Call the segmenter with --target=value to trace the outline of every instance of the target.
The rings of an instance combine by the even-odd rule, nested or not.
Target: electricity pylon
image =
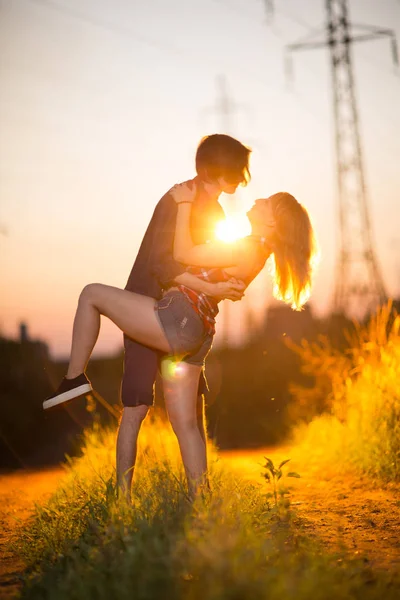
[[[376,257],[373,241],[363,163],[355,89],[351,52],[351,45],[356,42],[368,41],[386,37],[390,38],[394,63],[398,64],[398,54],[395,34],[393,30],[374,26],[350,23],[348,15],[348,0],[325,0],[327,17],[325,29],[319,32],[314,31],[304,38],[286,47],[288,52],[326,47],[330,50],[334,103],[336,160],[337,170],[339,241],[334,297],[334,309],[338,312],[363,315],[385,301],[386,297],[384,282]],[[321,33],[326,35],[320,40]]]

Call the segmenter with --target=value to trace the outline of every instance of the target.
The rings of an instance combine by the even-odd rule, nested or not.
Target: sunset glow
[[[4,338],[18,340],[20,322],[26,323],[31,340],[45,340],[53,357],[64,358],[70,353],[72,326],[79,295],[85,285],[95,281],[123,289],[156,206],[172,184],[195,178],[195,152],[202,136],[231,130],[235,137],[251,148],[249,185],[233,194],[223,193],[218,200],[228,217],[214,233],[225,244],[251,233],[245,214],[255,200],[283,190],[293,193],[310,213],[321,246],[322,264],[316,273],[311,302],[317,316],[327,315],[333,306],[340,238],[331,88],[328,80],[329,66],[323,50],[300,55],[292,94],[282,87],[282,43],[295,42],[303,33],[295,11],[312,27],[321,28],[323,2],[290,2],[294,17],[275,14],[280,36],[267,35],[261,20],[262,3],[242,1],[240,12],[228,2],[191,3],[175,0],[168,3],[73,0],[66,2],[28,2],[9,0],[1,4],[0,45],[5,61],[0,92],[0,123],[4,141],[0,146],[0,280],[0,332]],[[399,171],[400,87],[392,70],[387,43],[362,43],[366,55],[354,56],[361,139],[364,154],[372,236],[388,298],[400,295],[398,219],[393,218],[398,208]],[[251,309],[261,324],[272,295],[263,291],[272,281],[267,269],[246,291],[246,302],[226,303],[235,324],[226,336],[229,343],[238,344],[246,338],[246,312]],[[386,30],[392,27],[400,40],[399,0],[380,2],[353,2],[350,18]],[[122,335],[112,322],[105,318],[95,352],[99,355],[120,352]],[[247,107],[226,117],[221,110],[227,97],[233,106]],[[225,334],[221,307],[221,325],[217,327],[216,342]]]
[[[249,221],[245,215],[237,215],[228,217],[224,220],[219,222],[216,229],[216,235],[219,240],[226,242],[231,242],[246,236],[251,233],[251,227]]]

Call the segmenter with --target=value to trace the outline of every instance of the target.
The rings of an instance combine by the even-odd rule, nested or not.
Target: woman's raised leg
[[[170,352],[169,344],[154,311],[155,299],[104,284],[89,284],[83,290],[80,296],[74,321],[70,361],[66,378],[75,378],[85,370],[99,334],[100,328],[100,316],[104,315],[114,322],[126,335],[138,342],[166,352]]]
[[[165,362],[170,359],[163,359],[163,388],[166,407],[172,427],[177,437],[187,478],[189,495],[193,499],[201,487],[207,483],[207,463],[206,446],[199,430],[197,419],[197,403],[198,385],[201,367],[183,362],[175,364],[172,369],[165,369]]]
[[[101,284],[90,284],[84,288],[80,296],[74,322],[70,360],[67,375],[62,381],[56,391],[43,402],[43,410],[52,409],[92,391],[92,386],[85,374],[86,367],[98,337],[100,329],[100,316],[104,315],[114,322],[127,336],[144,345],[169,353],[170,349],[167,339],[154,311],[155,300],[151,298],[125,290]]]

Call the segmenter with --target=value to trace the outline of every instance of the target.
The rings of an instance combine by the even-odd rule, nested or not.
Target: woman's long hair
[[[318,251],[313,229],[307,210],[291,195],[285,192],[280,192],[270,197],[276,226],[271,241],[273,256],[273,274],[274,288],[273,293],[275,298],[282,300],[296,310],[301,310],[311,293],[313,271],[318,261]]]

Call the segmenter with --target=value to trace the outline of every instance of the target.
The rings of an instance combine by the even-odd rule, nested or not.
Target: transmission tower
[[[363,160],[351,54],[351,44],[355,42],[368,41],[386,37],[390,38],[394,62],[398,64],[397,45],[394,30],[372,26],[350,23],[348,15],[348,0],[325,0],[327,18],[325,30],[310,33],[307,37],[287,46],[288,53],[300,50],[328,47],[330,52],[334,101],[336,159],[337,169],[339,236],[339,247],[334,295],[334,307],[336,311],[350,314],[365,313],[385,301],[386,295],[382,276],[377,262],[373,242],[363,164]],[[321,34],[325,34],[323,41],[317,39]]]

